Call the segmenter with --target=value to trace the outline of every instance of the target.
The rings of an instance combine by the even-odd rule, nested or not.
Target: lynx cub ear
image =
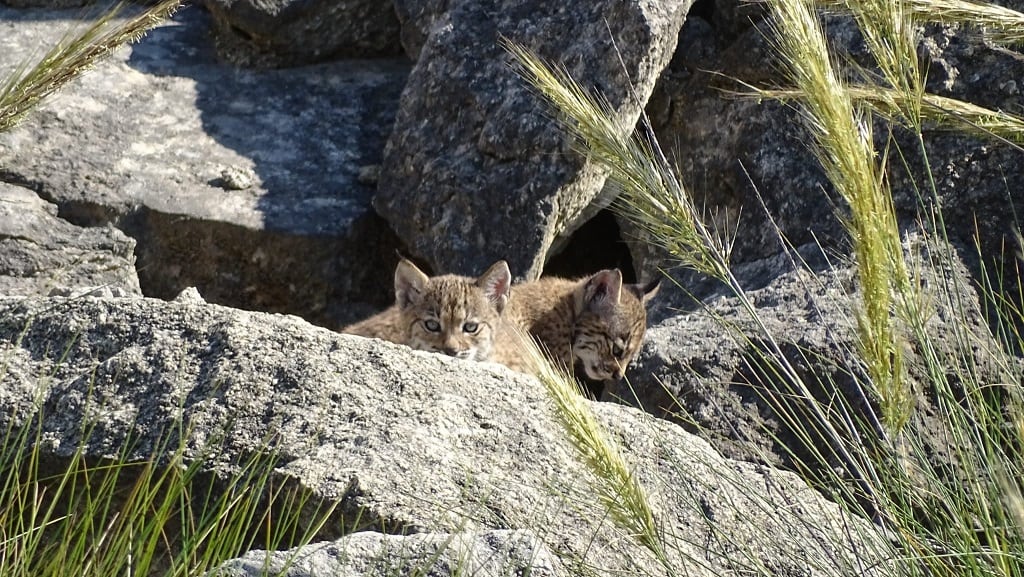
[[[606,269],[596,273],[587,280],[584,286],[582,302],[578,302],[580,310],[587,307],[603,308],[618,305],[620,297],[622,284],[622,275],[618,269]]]
[[[429,277],[420,270],[410,261],[404,258],[400,260],[395,272],[395,290],[396,304],[399,309],[403,309],[418,301],[429,279]]]
[[[498,313],[502,313],[508,302],[510,297],[511,273],[506,261],[500,260],[495,263],[482,275],[476,280],[476,286],[482,289],[488,300],[493,303]]]
[[[661,279],[657,278],[645,285],[630,285],[630,287],[645,306],[658,292],[660,287]]]

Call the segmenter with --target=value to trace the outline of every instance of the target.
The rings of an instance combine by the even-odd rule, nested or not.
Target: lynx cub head
[[[407,345],[416,349],[437,352],[462,359],[487,360],[490,356],[497,324],[508,301],[511,275],[506,261],[497,261],[478,280],[449,274],[430,278],[409,261],[404,259],[398,265],[395,275],[396,302],[404,328],[408,331]]]
[[[621,272],[617,269],[599,271],[580,284],[575,293],[576,320],[572,337],[572,351],[575,363],[582,366],[588,378],[596,380],[616,380],[622,377],[626,368],[639,351],[646,329],[646,303],[658,292],[659,280],[645,286],[637,285],[623,285]]]

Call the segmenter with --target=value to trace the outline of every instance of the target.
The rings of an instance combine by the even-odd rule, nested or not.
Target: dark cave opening
[[[562,251],[550,258],[543,271],[544,276],[556,276],[573,278],[585,276],[603,269],[618,268],[622,271],[624,283],[636,283],[636,277],[632,256],[622,234],[613,211],[609,209],[603,209],[573,233]]]
[[[689,10],[688,17],[690,16],[699,17],[707,21],[711,20],[715,8],[714,3],[715,0],[695,0],[692,4]]]

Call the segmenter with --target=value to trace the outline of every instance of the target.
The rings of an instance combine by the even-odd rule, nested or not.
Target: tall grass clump
[[[813,149],[833,186],[849,206],[849,214],[843,220],[852,240],[862,295],[857,322],[861,359],[865,365],[885,423],[890,431],[898,431],[910,418],[914,394],[905,380],[901,340],[892,316],[894,294],[902,295],[908,303],[916,301],[903,256],[900,233],[882,167],[876,163],[870,114],[856,103],[831,61],[825,36],[811,2],[803,0],[776,0],[768,3],[773,15],[774,37],[789,77],[801,95],[800,107],[814,142]],[[916,51],[907,20],[897,0],[869,0],[860,14],[862,19],[880,23],[864,33],[870,47],[885,47],[880,61],[885,77],[902,91],[921,92],[916,63]],[[916,106],[909,106],[907,112],[917,119]]]
[[[922,295],[913,295],[897,283],[892,288],[898,305],[895,310],[920,356],[928,390],[935,399],[949,436],[950,459],[962,469],[952,474],[937,470],[928,460],[922,432],[913,431],[902,439],[903,450],[916,453],[908,459],[881,452],[876,458],[884,466],[880,483],[886,494],[890,517],[908,538],[904,545],[931,571],[943,574],[1020,574],[1024,567],[1023,541],[1019,523],[1022,466],[1020,451],[1024,437],[1014,423],[1021,419],[1020,363],[1007,352],[1021,350],[1021,340],[1003,338],[1005,327],[1021,325],[1020,308],[1001,308],[994,315],[997,341],[981,338],[964,323],[951,322],[947,334],[935,335],[928,328],[929,309],[921,306]],[[982,24],[1002,31],[1003,41],[1021,32],[1021,15],[996,7],[959,2],[959,12],[951,10],[950,2],[849,0],[845,6],[857,21],[880,72],[878,84],[865,83],[849,93],[870,95],[864,102],[885,102],[872,108],[879,116],[908,130],[916,143],[916,150],[898,150],[900,159],[916,153],[926,173],[918,175],[927,189],[919,198],[920,221],[932,239],[923,268],[939,278],[926,297],[962,320],[972,317],[971,295],[974,291],[954,275],[948,279],[938,274],[959,260],[948,247],[939,196],[931,173],[925,140],[925,122],[956,120],[964,131],[1019,142],[1024,135],[1019,118],[1000,112],[988,112],[971,104],[927,94],[917,57],[918,28],[915,20],[953,22],[968,15],[978,17],[967,24]],[[983,301],[1003,301],[1004,286],[983,280],[981,290]],[[804,107],[814,98],[809,88],[796,84]],[[982,279],[991,278],[983,263]],[[783,52],[783,59],[789,62],[794,54]],[[791,32],[780,27],[779,35]]]
[[[335,504],[314,504],[308,492],[275,481],[271,476],[275,462],[272,450],[233,464],[234,472],[221,478],[203,470],[209,456],[185,458],[183,429],[166,433],[147,459],[130,459],[134,444],[128,441],[114,458],[91,457],[86,447],[95,425],[84,425],[81,430],[81,444],[63,459],[48,453],[42,424],[44,415],[36,413],[33,424],[9,425],[0,438],[0,573],[6,577],[157,575],[188,577],[201,574],[256,546],[272,549],[303,545],[311,541],[332,513]]]
[[[554,107],[561,122],[587,156],[607,168],[610,182],[619,188],[619,209],[683,264],[726,282],[753,320],[754,334],[736,334],[736,324],[722,325],[753,354],[752,364],[773,382],[755,390],[808,450],[797,467],[817,487],[855,514],[873,519],[891,540],[892,575],[1024,575],[1024,468],[1021,456],[1024,445],[1024,371],[1018,353],[1024,350],[1024,295],[1005,292],[1001,270],[981,270],[981,286],[965,286],[964,278],[944,272],[958,269],[959,257],[949,249],[938,195],[928,163],[924,134],[935,126],[1013,143],[1024,140],[1024,122],[1010,114],[927,93],[917,51],[920,22],[952,22],[984,26],[984,35],[1012,44],[1024,34],[1024,16],[1003,8],[954,0],[851,0],[845,1],[767,0],[776,50],[791,88],[758,90],[758,94],[788,100],[798,109],[811,137],[812,148],[836,191],[846,203],[842,219],[851,238],[860,294],[854,321],[857,348],[844,372],[872,403],[840,395],[817,400],[802,381],[728,268],[728,247],[702,225],[700,215],[661,152],[646,119],[637,132],[616,122],[611,105],[586,91],[560,70],[549,68],[526,50],[510,46],[527,79]],[[906,252],[886,176],[887,164],[914,156],[923,158],[924,173],[919,175],[918,253]],[[875,61],[874,68],[857,68],[855,75],[836,67],[816,7],[840,7],[853,16]],[[912,150],[902,150],[891,133],[880,152],[871,126],[880,121],[898,125],[911,136]],[[929,431],[914,402],[917,394],[929,394],[943,430]],[[971,322],[979,317],[973,290],[978,289],[994,334]],[[944,334],[935,333],[932,322],[937,308],[945,310]],[[844,390],[830,375],[813,375],[828,389]],[[945,440],[948,454],[935,460],[934,449]],[[771,574],[766,568],[751,567],[751,574]],[[835,468],[837,456],[845,471]]]
[[[951,323],[947,334],[936,336],[923,325],[913,330],[934,402],[946,426],[949,460],[956,468],[952,473],[930,465],[923,435],[906,435],[903,462],[909,462],[913,468],[901,468],[899,459],[890,459],[893,468],[884,479],[890,488],[891,508],[906,535],[905,546],[935,575],[1024,575],[1024,526],[1020,525],[1024,469],[1021,450],[1024,446],[1024,414],[1020,384],[1024,379],[1020,359],[1008,353],[1024,344],[1015,328],[1023,325],[1019,298],[1011,305],[1002,286],[991,283],[990,271],[983,265],[980,290],[983,301],[999,308],[991,311],[995,330],[993,339],[964,324]],[[971,287],[954,277],[939,281],[932,292],[934,300],[960,320],[979,316]],[[939,271],[957,258],[948,244],[940,244],[928,252],[924,266]]]
[[[162,0],[126,18],[121,17],[124,10],[124,4],[117,5],[79,30],[70,32],[35,62],[24,62],[0,80],[0,132],[8,130],[24,119],[27,114],[49,97],[73,80],[92,68],[107,55],[124,44],[137,41],[147,32],[170,16],[183,4],[183,0]]]

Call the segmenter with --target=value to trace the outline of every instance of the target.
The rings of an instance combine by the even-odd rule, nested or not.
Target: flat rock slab
[[[291,577],[389,577],[395,575],[430,575],[434,577],[455,577],[461,575],[471,575],[475,577],[504,577],[508,576],[553,577],[564,574],[556,557],[551,554],[536,535],[529,531],[498,530],[474,534],[420,533],[407,536],[389,535],[372,532],[357,532],[336,541],[319,543],[288,551],[253,551],[238,559],[229,561],[211,573],[215,577],[262,577],[269,574]]]
[[[160,431],[179,431],[186,456],[206,455],[209,471],[230,471],[255,451],[274,451],[279,475],[312,493],[310,502],[342,501],[317,538],[338,539],[342,528],[372,527],[387,533],[472,533],[495,530],[532,530],[562,561],[582,562],[595,574],[663,574],[656,561],[626,533],[614,527],[596,495],[593,480],[572,449],[539,382],[495,365],[467,362],[318,328],[294,317],[239,311],[191,300],[120,299],[0,298],[0,431],[39,422],[44,460],[61,460],[83,446],[86,458],[117,455],[146,460],[164,443]],[[874,531],[866,521],[848,517],[791,473],[726,459],[700,439],[632,408],[595,402],[592,407],[636,479],[648,490],[670,559],[681,575],[744,575],[752,562],[781,574],[862,575],[886,569],[875,553]]]
[[[78,294],[91,291],[128,296],[142,296],[135,269],[134,241],[113,227],[78,227],[57,217],[57,206],[40,199],[32,190],[0,182],[0,295],[21,295]]]
[[[502,37],[526,46],[548,61],[563,67],[579,82],[605,96],[624,133],[632,131],[661,71],[670,59],[690,1],[670,2],[601,0],[572,6],[541,0],[456,0],[447,5],[402,5],[410,31],[421,25],[429,33],[403,96],[395,127],[387,146],[375,205],[414,254],[424,259],[435,271],[477,275],[497,259],[506,259],[515,277],[531,279],[539,276],[551,250],[612,200],[599,197],[605,177],[596,166],[571,150],[569,139],[551,117],[551,110],[516,73],[500,43]],[[431,12],[436,9],[446,10],[441,16]]]
[[[61,216],[79,224],[113,223],[137,239],[140,279],[146,295],[170,298],[186,286],[196,286],[208,300],[244,307],[293,312],[325,324],[345,313],[329,310],[330,304],[358,300],[387,305],[392,269],[379,266],[380,254],[391,259],[397,242],[370,207],[374,184],[359,175],[379,162],[409,68],[404,60],[349,61],[290,70],[244,71],[217,63],[209,37],[210,17],[198,8],[187,8],[135,45],[121,50],[33,114],[22,126],[0,136],[0,179],[26,185],[59,206]],[[29,58],[77,24],[78,11],[0,9],[0,74]]]

